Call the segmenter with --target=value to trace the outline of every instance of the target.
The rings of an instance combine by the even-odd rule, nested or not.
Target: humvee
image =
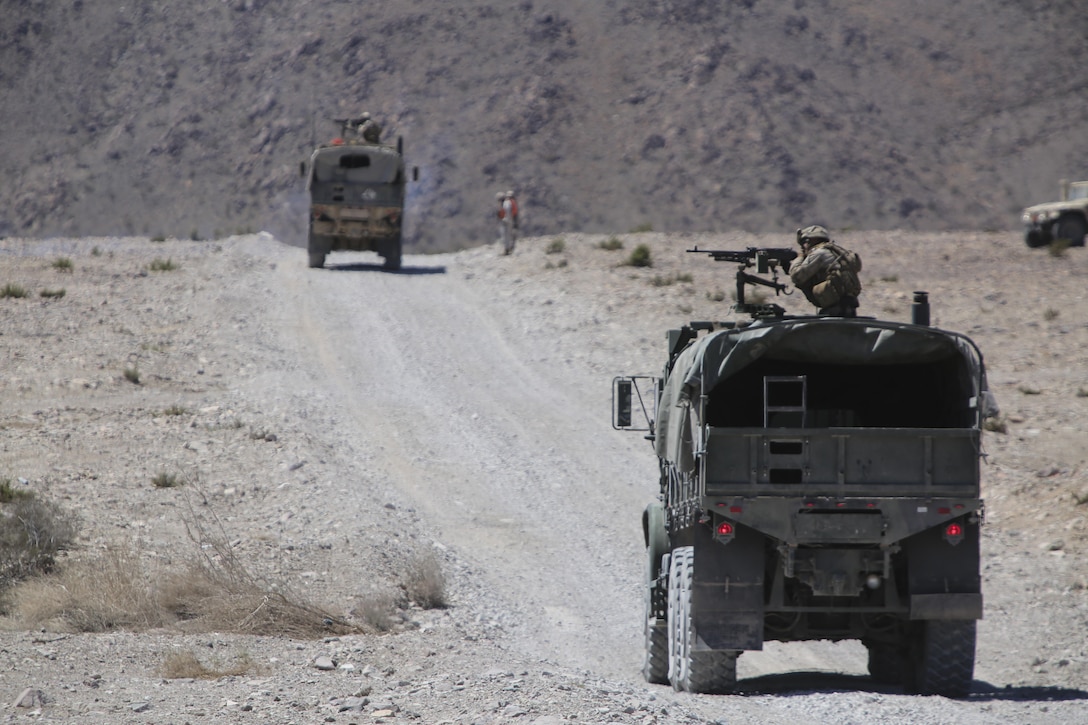
[[[982,421],[997,411],[987,384],[981,351],[967,336],[930,326],[928,294],[916,291],[911,323],[856,317],[789,316],[777,305],[744,303],[744,284],[755,283],[787,292],[786,285],[743,271],[756,262],[762,271],[788,265],[794,251],[750,248],[744,252],[710,252],[717,259],[739,261],[737,309],[752,316],[740,322],[693,322],[668,332],[665,365],[661,376],[623,376],[613,380],[613,428],[644,431],[654,447],[660,473],[657,495],[641,516],[646,555],[644,589],[645,679],[686,691],[718,694],[735,691],[737,658],[745,651],[762,650],[764,641],[860,640],[868,650],[868,670],[876,682],[903,685],[909,692],[960,697],[968,694],[973,678],[977,621],[983,614],[978,552],[983,515],[979,473]]]
[[[307,190],[311,197],[308,243],[308,263],[311,268],[323,267],[328,253],[341,250],[374,251],[384,259],[384,268],[392,270],[400,269],[402,254],[402,221],[405,198],[406,175],[403,154],[403,141],[399,137],[395,146],[368,141],[357,132],[352,119],[335,119],[341,126],[341,136],[315,148],[308,165],[303,162],[301,169],[307,180]],[[418,168],[412,168],[413,181],[418,179]]]
[[[1088,231],[1088,181],[1069,182],[1063,179],[1059,184],[1059,201],[1040,204],[1026,208],[1022,213],[1021,219],[1026,228],[1025,239],[1027,246],[1034,248],[1046,246],[1057,240],[1064,240],[1071,246],[1083,247],[1085,243],[1085,236]]]

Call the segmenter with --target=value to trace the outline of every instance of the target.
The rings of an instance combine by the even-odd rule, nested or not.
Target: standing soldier
[[[499,192],[495,195],[499,205],[497,211],[497,215],[499,227],[500,239],[503,249],[504,256],[510,254],[514,248],[514,220],[513,207],[511,201],[504,192]]]
[[[519,231],[519,213],[518,206],[515,194],[513,190],[507,190],[506,196],[510,204],[510,213],[512,220],[512,237],[514,242],[516,242]]]
[[[789,272],[793,284],[804,293],[807,299],[819,309],[818,315],[855,317],[861,285],[858,275],[862,267],[860,257],[855,253],[839,246],[830,240],[827,229],[821,226],[814,225],[797,230],[797,242],[801,248],[801,258],[791,265]]]

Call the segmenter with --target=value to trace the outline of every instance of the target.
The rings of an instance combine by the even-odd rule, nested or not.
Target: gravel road
[[[0,474],[79,511],[84,525],[72,563],[121,540],[159,567],[178,565],[189,543],[184,522],[194,503],[213,513],[238,552],[262,575],[278,578],[350,621],[374,592],[394,590],[407,561],[424,555],[440,563],[449,607],[401,606],[389,631],[303,639],[169,626],[90,633],[29,621],[15,599],[0,630],[0,700],[4,720],[158,723],[223,722],[706,723],[1064,723],[1088,720],[1088,653],[1082,498],[1088,493],[1082,440],[1088,400],[1083,362],[1088,336],[1084,249],[1057,256],[1025,248],[1015,234],[843,234],[865,261],[862,313],[906,320],[913,289],[930,290],[936,324],[970,334],[985,353],[1009,432],[986,434],[984,567],[986,607],[971,698],[911,697],[867,680],[864,648],[854,643],[773,645],[740,659],[741,695],[698,697],[641,681],[641,514],[656,489],[656,465],[646,440],[610,429],[610,380],[615,374],[659,372],[665,329],[691,319],[727,319],[731,271],[682,249],[786,244],[775,236],[620,234],[625,248],[610,253],[593,234],[523,240],[510,258],[489,245],[454,254],[405,257],[403,271],[388,274],[370,254],[331,255],[327,270],[307,269],[304,252],[262,234],[209,242],[135,239],[0,240],[1,283],[19,283],[32,294],[1,299]],[[180,650],[212,662],[245,655],[251,670],[209,680],[166,677],[162,659]],[[621,264],[639,242],[652,248],[654,267],[641,269]],[[159,470],[177,471],[188,485],[163,490],[148,483]],[[1017,267],[1022,288],[1007,290],[1003,273]],[[173,271],[148,271],[154,259],[176,261]],[[137,386],[121,374],[130,365],[142,372]],[[802,298],[778,300],[802,312]]]

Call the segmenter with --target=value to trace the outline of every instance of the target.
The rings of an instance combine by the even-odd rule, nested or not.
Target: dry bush
[[[397,610],[400,597],[396,591],[391,588],[373,585],[370,589],[357,597],[350,613],[354,617],[362,622],[371,629],[380,632],[390,631],[394,624],[393,614]]]
[[[199,553],[186,571],[168,576],[160,588],[159,599],[161,605],[178,619],[186,622],[185,629],[189,631],[227,631],[241,633],[309,638],[358,632],[359,628],[319,607],[312,604],[282,585],[272,585],[251,572],[229,544],[229,539],[217,521],[213,521],[214,531],[204,524],[190,507],[190,515],[185,522],[187,530]]]
[[[218,631],[299,638],[313,638],[359,632],[363,629],[304,600],[281,586],[274,586],[254,576],[234,553],[221,527],[214,536],[194,516],[185,522],[197,554],[185,570],[170,572],[150,571],[138,554],[129,549],[109,548],[104,554],[73,559],[51,576],[32,579],[11,591],[11,615],[30,628],[46,624],[57,630],[91,632],[125,629],[137,631],[173,625],[190,632]]]
[[[79,526],[77,517],[54,503],[18,493],[13,495],[12,501],[0,511],[0,591],[4,591],[17,582],[33,574],[53,570],[57,553],[71,548],[77,535]]]
[[[12,613],[15,618],[29,628],[46,625],[55,630],[84,632],[103,632],[118,629],[145,629],[169,624],[169,616],[162,611],[155,600],[151,576],[146,575],[138,556],[130,549],[115,545],[99,555],[69,561],[52,576],[40,577],[26,582],[14,591]]]
[[[439,564],[433,553],[420,554],[412,560],[406,569],[402,586],[409,600],[426,609],[446,608],[448,602],[446,592],[446,581]]]
[[[242,654],[232,663],[224,667],[216,666],[209,667],[205,665],[191,652],[172,652],[165,656],[161,669],[161,676],[166,679],[216,679],[226,676],[237,676],[254,673],[256,668],[250,657],[246,654]]]

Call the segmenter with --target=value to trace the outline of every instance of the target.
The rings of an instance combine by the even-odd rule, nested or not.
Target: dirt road
[[[657,471],[648,442],[609,427],[611,376],[658,371],[666,328],[689,319],[722,319],[726,304],[712,299],[730,284],[722,269],[681,252],[693,239],[647,234],[625,236],[626,249],[608,253],[590,236],[525,240],[509,259],[486,247],[450,255],[406,256],[401,273],[387,273],[368,255],[331,256],[328,270],[307,270],[303,251],[260,235],[210,243],[135,240],[3,241],[5,268],[31,288],[66,285],[64,298],[3,300],[1,338],[8,351],[2,398],[0,472],[82,508],[88,547],[129,536],[158,556],[184,539],[179,492],[151,490],[145,473],[168,464],[191,476],[247,555],[347,615],[368,587],[388,586],[409,554],[426,551],[443,563],[451,607],[408,611],[398,632],[305,642],[243,635],[35,633],[10,620],[0,639],[1,698],[10,703],[26,686],[43,689],[43,718],[106,722],[244,721],[299,722],[413,719],[424,722],[824,723],[829,722],[1072,722],[1088,718],[1085,571],[1078,499],[1085,481],[1078,432],[1088,415],[1078,366],[1086,340],[1083,254],[1057,261],[1016,249],[1023,267],[1038,275],[1030,305],[1007,304],[995,290],[1002,271],[989,254],[996,235],[962,235],[953,248],[943,235],[902,235],[889,250],[852,238],[867,264],[865,302],[872,314],[905,319],[910,292],[925,279],[933,296],[935,323],[971,334],[986,354],[1010,432],[987,435],[985,593],[974,693],[967,701],[912,697],[867,680],[864,649],[855,643],[773,645],[740,658],[741,696],[684,695],[641,682],[641,511],[655,493]],[[214,652],[246,651],[261,667],[248,676],[179,683],[155,675],[163,652],[209,641]],[[718,248],[781,244],[781,240],[728,235],[694,241]],[[650,245],[656,264],[643,270],[620,264],[635,242]],[[168,254],[180,264],[170,277],[144,271],[149,260]],[[171,402],[193,411],[192,421],[148,415]],[[127,361],[138,363],[145,379],[136,387],[118,376]],[[60,278],[50,264],[60,254],[74,259],[75,272]],[[80,683],[95,673],[111,684],[111,697]],[[366,691],[362,710],[338,710],[348,697]],[[322,653],[337,661],[332,673],[314,670]],[[99,477],[93,487],[74,473],[92,467]]]

